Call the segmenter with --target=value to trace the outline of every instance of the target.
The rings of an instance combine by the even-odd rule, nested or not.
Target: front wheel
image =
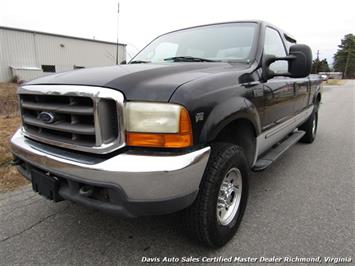
[[[248,164],[242,149],[235,145],[227,143],[216,143],[212,145],[212,152],[204,175],[202,179],[198,195],[192,206],[185,210],[184,216],[188,231],[200,241],[205,244],[212,247],[218,247],[222,246],[232,238],[236,232],[240,223],[246,206],[248,194]]]

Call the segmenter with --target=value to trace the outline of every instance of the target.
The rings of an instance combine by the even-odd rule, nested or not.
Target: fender
[[[314,94],[312,103],[315,104],[318,97],[319,96],[321,102],[322,96],[321,98],[322,94],[321,96],[321,91],[322,90],[318,89],[315,94]]]
[[[255,106],[247,99],[242,97],[234,97],[232,98],[220,103],[213,108],[206,121],[201,131],[199,142],[204,143],[211,141],[221,132],[223,128],[233,121],[243,118],[251,122],[254,128],[257,137],[261,132],[261,127],[260,118]]]
[[[310,105],[315,104],[317,97],[319,96],[321,100],[322,84],[317,78],[315,81],[314,76],[315,75],[310,75],[309,81],[310,91],[310,95],[308,103]]]

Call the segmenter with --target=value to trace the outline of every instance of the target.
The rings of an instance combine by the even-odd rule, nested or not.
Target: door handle
[[[297,84],[295,81],[293,84],[293,94],[295,98],[297,95]]]

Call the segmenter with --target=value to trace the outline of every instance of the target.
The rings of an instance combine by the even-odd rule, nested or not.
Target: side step
[[[304,131],[296,131],[286,139],[279,143],[275,148],[271,148],[268,152],[264,154],[262,158],[259,158],[252,169],[254,171],[261,171],[267,168],[268,167],[285,152],[302,138],[305,133]]]

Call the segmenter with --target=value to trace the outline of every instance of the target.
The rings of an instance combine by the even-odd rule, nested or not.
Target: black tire
[[[194,203],[183,212],[184,223],[187,228],[189,233],[195,238],[204,244],[211,247],[220,247],[227,243],[235,234],[241,221],[246,206],[248,194],[248,163],[242,149],[238,146],[227,143],[214,143],[212,147],[210,158],[200,185],[200,189],[197,197]],[[220,188],[225,176],[232,169],[238,169],[241,176],[241,182],[242,186],[241,191],[240,203],[235,215],[229,216],[234,218],[226,225],[222,225],[217,216],[217,200],[220,192]]]
[[[318,105],[316,105],[315,104],[314,109],[311,115],[307,120],[307,121],[302,124],[299,128],[300,130],[305,131],[305,135],[300,139],[300,142],[305,143],[309,143],[307,144],[313,143],[316,137],[318,125]]]

